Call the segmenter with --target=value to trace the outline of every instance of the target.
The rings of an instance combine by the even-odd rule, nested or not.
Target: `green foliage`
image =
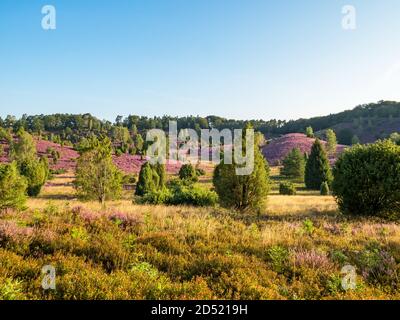
[[[141,135],[139,134],[137,134],[134,139],[134,144],[136,151],[138,154],[142,154],[144,150],[144,141]]]
[[[390,217],[397,217],[400,211],[400,146],[395,145],[392,141],[387,140],[368,145],[357,145],[346,151],[340,156],[336,163],[333,171],[334,179],[332,187],[340,209],[344,214],[355,215],[370,215]]]
[[[324,182],[328,182],[329,185],[332,180],[332,175],[328,158],[324,148],[321,143],[317,138],[312,147],[311,152],[307,161],[305,171],[305,184],[308,189],[315,190],[320,190],[321,184]]]
[[[351,145],[355,145],[360,143],[360,141],[357,135],[355,135],[352,137],[351,144]]]
[[[216,193],[199,187],[195,185],[186,185],[181,183],[177,183],[171,187],[172,195],[173,195],[166,204],[179,205],[206,206],[213,206],[218,202],[218,197]]]
[[[313,221],[309,219],[305,219],[302,224],[302,228],[305,234],[312,235],[314,233],[315,229],[315,227]]]
[[[165,171],[165,165],[161,164],[152,165],[150,162],[147,162],[142,165],[139,175],[139,177],[135,192],[135,195],[139,196],[143,196],[148,193],[163,189],[165,185],[166,176]]]
[[[19,300],[23,297],[22,292],[22,282],[20,281],[9,279],[4,280],[6,281],[1,281],[2,280],[0,277],[0,300]]]
[[[17,209],[23,209],[26,201],[26,195],[27,183],[25,178],[20,175],[15,162],[9,164],[0,164],[0,210],[10,209],[12,208]]]
[[[290,182],[281,182],[279,186],[279,193],[282,195],[296,195],[296,188],[294,184]]]
[[[38,196],[49,175],[49,168],[47,158],[37,159],[36,145],[32,136],[22,129],[18,132],[17,141],[11,144],[11,157],[17,164],[20,174],[25,177],[28,183],[27,194],[34,197]]]
[[[328,154],[334,155],[336,153],[337,145],[337,140],[335,132],[331,129],[327,129],[326,131],[326,135],[327,143],[326,147]]]
[[[345,129],[340,130],[338,134],[338,140],[340,144],[349,145],[351,145],[354,134],[352,130],[348,128],[343,128]]]
[[[137,181],[137,179],[135,175],[133,174],[127,174],[123,176],[122,183],[126,185],[131,184],[135,184]]]
[[[47,147],[46,153],[49,154],[53,161],[53,164],[57,164],[59,159],[60,159],[61,155],[59,151],[54,149],[54,148],[49,147],[48,149]]]
[[[396,132],[395,132],[391,134],[389,139],[395,143],[395,144],[400,145],[400,133]]]
[[[108,200],[116,199],[120,197],[122,190],[122,174],[114,164],[112,160],[112,149],[110,140],[107,138],[103,138],[102,140],[97,142],[93,148],[82,153],[78,159],[77,164],[75,185],[80,196],[85,199],[96,200],[103,204]]]
[[[198,180],[196,170],[192,164],[190,163],[182,165],[182,166],[179,171],[179,177],[181,180],[185,180],[192,181],[194,182]]]
[[[173,181],[169,187],[147,193],[141,200],[142,203],[156,204],[177,205],[205,206],[214,206],[218,201],[218,197],[216,193],[199,187],[193,184],[189,184],[183,183],[179,181]]]
[[[230,164],[225,164],[223,160],[215,169],[213,177],[213,184],[219,197],[220,204],[225,207],[229,208],[233,208],[240,211],[254,211],[259,213],[264,210],[267,196],[270,188],[269,173],[269,167],[265,159],[259,150],[258,146],[254,146],[254,168],[251,174],[247,175],[236,175],[236,168],[240,167],[236,163]]]
[[[167,188],[163,188],[163,189],[151,191],[147,192],[140,200],[139,198],[139,203],[143,203],[156,205],[169,204],[173,196],[172,192]]]
[[[321,185],[320,190],[320,194],[324,196],[329,195],[330,191],[328,183],[325,180]]]
[[[203,169],[199,167],[196,167],[196,174],[198,177],[206,175],[206,171]]]
[[[310,138],[314,138],[314,132],[312,127],[310,126],[309,125],[306,129],[306,136]]]
[[[289,178],[304,180],[305,163],[305,159],[301,152],[298,148],[294,148],[296,149],[292,149],[282,162],[283,166],[281,170],[281,175],[285,176]]]
[[[30,162],[37,158],[36,144],[32,136],[28,133],[23,130],[20,130],[17,135],[17,140],[12,142],[10,148],[10,156],[12,160],[17,161],[17,163]]]
[[[43,186],[47,180],[49,175],[49,170],[47,158],[41,158],[40,160],[34,159],[30,159],[26,158],[18,163],[19,170],[22,176],[26,177],[28,183],[27,194],[32,197],[38,196]]]
[[[272,264],[273,270],[279,273],[282,273],[287,268],[289,261],[289,253],[287,249],[281,246],[276,245],[268,249],[267,253],[268,257]]]
[[[166,171],[165,164],[157,163],[154,165],[153,166],[153,170],[155,171],[158,176],[158,184],[157,188],[160,189],[164,188],[166,184],[167,176]]]

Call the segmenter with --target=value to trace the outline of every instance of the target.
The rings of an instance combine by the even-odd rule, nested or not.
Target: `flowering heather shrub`
[[[400,299],[397,276],[399,267],[396,263],[400,258],[398,247],[400,228],[396,223],[367,219],[348,218],[332,215],[330,210],[319,210],[317,214],[311,214],[289,205],[274,211],[274,215],[259,217],[232,213],[226,209],[167,206],[134,206],[129,200],[110,203],[108,212],[95,203],[82,203],[59,205],[57,210],[46,210],[49,206],[47,200],[39,199],[33,200],[36,209],[28,209],[23,212],[8,212],[0,217],[1,234],[0,249],[0,298],[35,299],[324,299]],[[357,290],[341,290],[341,268],[347,264],[354,265],[357,270]],[[44,291],[41,287],[42,276],[41,268],[49,263],[56,268],[57,280],[57,290]],[[297,232],[308,218],[316,227],[312,237]],[[42,214],[48,211],[46,223],[35,224],[36,210]],[[282,197],[271,198],[270,206],[277,202],[281,205]],[[344,234],[345,226],[358,232]],[[337,234],[336,229],[340,226],[344,233]],[[367,239],[379,244],[369,245]]]
[[[382,249],[376,248],[372,248],[366,250],[361,253],[358,259],[358,263],[360,264],[362,275],[366,280],[383,286],[387,286],[392,289],[397,288],[398,284],[397,264],[393,257],[386,251]]]
[[[33,228],[31,227],[20,227],[13,221],[1,221],[0,219],[0,243],[4,245],[5,245],[9,242],[13,242],[18,243],[28,239],[33,236]]]
[[[136,215],[124,213],[122,212],[115,212],[109,215],[109,219],[115,223],[123,229],[135,227],[142,223],[142,221],[140,217]]]
[[[324,223],[324,224],[323,228],[326,229],[324,230],[334,235],[338,235],[342,234],[342,231],[340,225],[336,223]]]
[[[92,211],[87,209],[82,206],[76,206],[71,209],[72,216],[73,214],[74,219],[78,218],[82,220],[83,220],[83,222],[87,224],[91,224],[98,220],[102,218],[103,215],[101,213]]]
[[[328,270],[332,268],[332,264],[329,260],[326,253],[319,252],[314,250],[306,250],[302,249],[296,251],[292,254],[294,258],[294,265],[299,268],[303,267],[307,267],[313,269],[323,269]]]

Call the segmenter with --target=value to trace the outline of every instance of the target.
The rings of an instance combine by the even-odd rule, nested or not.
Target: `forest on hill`
[[[129,136],[134,137],[139,133],[143,135],[147,130],[156,128],[168,131],[169,121],[177,121],[178,129],[187,128],[198,130],[210,128],[223,129],[232,129],[243,128],[247,122],[250,122],[254,129],[261,132],[269,138],[289,133],[304,133],[307,127],[312,127],[317,134],[329,128],[334,129],[341,144],[350,145],[352,139],[356,136],[361,143],[373,142],[379,139],[389,137],[391,133],[400,131],[400,103],[391,101],[381,101],[377,103],[372,103],[358,106],[351,110],[347,110],[336,114],[331,114],[326,116],[286,121],[273,119],[269,120],[249,120],[251,121],[228,119],[212,115],[205,117],[196,116],[176,117],[165,115],[161,117],[151,117],[132,115],[125,117],[117,116],[114,122],[99,119],[89,114],[24,115],[20,118],[10,115],[0,119],[0,128],[12,128],[16,133],[21,127],[29,132],[41,135],[45,132],[50,140],[58,143],[63,142],[75,144],[86,138],[93,136],[107,135],[114,141],[121,144],[129,141]]]

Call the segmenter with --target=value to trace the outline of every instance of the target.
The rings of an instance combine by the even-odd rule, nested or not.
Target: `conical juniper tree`
[[[319,139],[316,139],[312,147],[311,152],[309,156],[306,164],[305,173],[305,184],[307,189],[316,190],[320,190],[322,182],[327,182],[329,186],[332,181],[332,175],[330,166],[328,158],[325,150]]]

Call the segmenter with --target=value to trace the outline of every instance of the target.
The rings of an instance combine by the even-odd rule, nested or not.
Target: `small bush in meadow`
[[[309,219],[305,219],[302,224],[302,228],[305,233],[309,235],[313,234],[315,230],[315,227],[313,221]]]
[[[193,165],[189,163],[189,164],[183,164],[179,171],[179,178],[182,180],[187,180],[195,182],[199,179],[198,178],[196,170]]]
[[[146,193],[140,200],[139,198],[139,203],[144,203],[158,205],[170,203],[171,199],[173,196],[172,192],[167,188],[163,188],[163,189],[150,192]]]
[[[329,186],[327,182],[324,182],[321,184],[320,193],[323,197],[324,196],[329,195],[330,191]]]
[[[172,189],[173,196],[169,200],[169,204],[178,205],[185,204],[183,205],[204,206],[214,206],[218,201],[218,195],[213,191],[206,190],[194,185],[188,186],[182,185],[177,186]]]
[[[213,206],[218,202],[218,197],[216,193],[199,187],[190,183],[189,184],[185,183],[186,180],[182,182],[175,182],[170,184],[169,188],[166,188],[147,193],[139,202],[159,205],[161,204],[172,205],[180,205],[203,206]]]
[[[296,188],[293,183],[289,182],[282,182],[284,183],[280,183],[279,188],[279,193],[282,195],[296,195]]]
[[[286,248],[279,246],[274,246],[267,250],[268,257],[271,261],[274,271],[280,273],[284,271],[289,261],[289,252]]]

